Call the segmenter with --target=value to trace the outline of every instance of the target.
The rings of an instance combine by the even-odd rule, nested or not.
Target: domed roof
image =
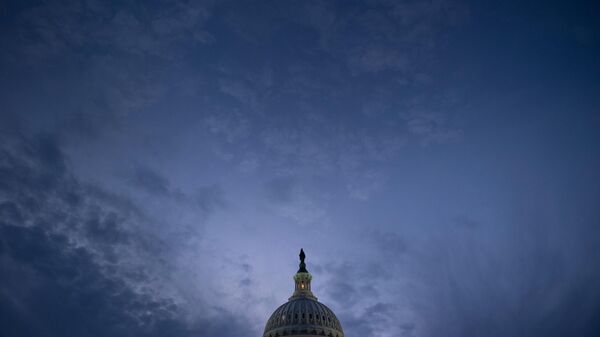
[[[321,335],[337,337],[343,337],[343,333],[341,325],[335,314],[325,305],[316,300],[305,298],[301,298],[291,300],[277,308],[271,316],[266,325],[263,336],[266,337],[304,335]]]
[[[311,287],[312,275],[307,271],[304,261],[305,256],[303,250],[300,251],[300,268],[294,277],[296,287],[292,296],[289,301],[278,307],[273,313],[267,323],[262,337],[297,336],[317,335],[335,337],[345,337],[340,322],[334,313],[325,305],[319,302],[316,297],[312,294]]]

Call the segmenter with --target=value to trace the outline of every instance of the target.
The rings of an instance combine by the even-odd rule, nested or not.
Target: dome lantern
[[[302,248],[299,255],[300,259],[299,270],[294,276],[295,286],[295,290],[292,296],[288,300],[305,297],[310,299],[317,300],[317,299],[313,294],[311,290],[311,285],[312,275],[307,271],[305,261],[304,263],[305,254]]]

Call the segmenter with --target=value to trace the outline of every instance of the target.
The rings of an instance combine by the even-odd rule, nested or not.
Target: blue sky
[[[0,323],[8,336],[259,336],[271,312],[291,295],[299,248],[305,249],[315,295],[338,314],[347,336],[596,336],[600,331],[600,212],[600,132],[600,7],[590,1],[559,2],[379,1],[9,1],[0,3],[0,267]]]

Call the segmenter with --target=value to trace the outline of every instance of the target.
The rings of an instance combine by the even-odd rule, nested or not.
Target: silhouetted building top
[[[318,301],[311,290],[311,285],[312,275],[307,271],[305,261],[305,253],[301,248],[300,255],[300,263],[298,272],[294,275],[295,287],[294,292],[287,302],[276,309],[267,322],[263,335],[263,337],[273,337],[288,336],[292,337],[317,336],[345,337],[340,323],[335,314],[326,306]]]

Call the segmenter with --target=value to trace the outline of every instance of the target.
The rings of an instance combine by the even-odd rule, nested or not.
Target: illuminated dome
[[[304,262],[305,255],[302,249],[300,252],[300,268],[294,277],[295,285],[295,291],[288,301],[276,309],[267,322],[263,335],[263,337],[268,337],[291,336],[297,337],[310,336],[320,336],[345,337],[340,323],[335,314],[326,306],[318,301],[311,291],[311,285],[312,275],[306,270],[306,266]]]

